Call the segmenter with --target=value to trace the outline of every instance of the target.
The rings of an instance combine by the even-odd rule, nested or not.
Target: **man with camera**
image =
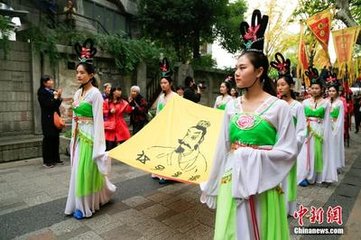
[[[184,89],[184,98],[194,102],[197,103],[200,101],[201,97],[201,90],[202,86],[201,84],[197,85],[196,85],[194,80],[192,77],[188,76],[187,76],[184,81],[185,88]]]

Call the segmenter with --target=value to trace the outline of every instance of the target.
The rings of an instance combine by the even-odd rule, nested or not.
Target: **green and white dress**
[[[217,97],[214,105],[214,109],[215,108],[222,110],[225,110],[226,106],[227,105],[229,101],[233,101],[233,100],[232,96],[229,95],[223,96],[222,95]]]
[[[330,159],[330,135],[331,131],[330,118],[330,103],[326,99],[322,99],[316,104],[311,98],[303,101],[303,105],[306,118],[307,130],[306,140],[299,155],[299,159],[304,159],[303,164],[298,164],[298,180],[299,182],[306,178],[310,184],[317,182],[319,183],[324,182],[337,182],[337,170],[334,163]]]
[[[156,108],[156,114],[158,114],[165,106],[170,99],[175,96],[178,96],[178,94],[172,91],[167,95],[166,95],[162,92],[158,98]]]
[[[218,240],[239,239],[260,239],[275,240],[289,239],[289,233],[284,195],[280,185],[287,175],[294,164],[297,153],[297,142],[295,136],[295,130],[289,106],[286,102],[275,97],[271,96],[253,113],[244,112],[239,98],[227,105],[225,112],[224,127],[221,133],[215,160],[208,181],[201,185],[202,193],[201,202],[205,203],[211,208],[217,207],[214,239]]]
[[[71,173],[68,196],[65,210],[65,214],[73,214],[76,212],[79,217],[91,217],[93,213],[110,200],[111,195],[115,192],[116,188],[108,179],[107,175],[110,171],[110,160],[105,153],[105,142],[103,116],[103,99],[101,93],[97,88],[93,87],[86,94],[83,99],[80,97],[81,89],[76,92],[73,101],[72,139],[70,144],[71,162]]]

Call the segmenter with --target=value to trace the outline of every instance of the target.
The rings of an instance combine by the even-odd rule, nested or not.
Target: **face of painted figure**
[[[85,84],[89,82],[89,80],[93,78],[94,76],[94,74],[89,74],[86,70],[83,65],[80,64],[77,68],[76,71],[76,77],[79,83],[81,84]]]
[[[180,153],[185,153],[196,150],[198,149],[199,145],[203,140],[203,131],[197,128],[193,127],[189,128],[186,134],[183,139],[179,139],[178,141],[180,145],[178,147],[175,152]]]
[[[284,78],[280,78],[277,82],[277,93],[281,96],[286,96],[290,95],[291,89],[290,85],[286,82]]]
[[[236,84],[238,88],[246,88],[250,87],[255,83],[256,79],[260,77],[262,75],[263,71],[263,67],[256,69],[252,63],[250,61],[246,53],[239,58],[237,62],[235,74],[235,78]]]
[[[338,97],[338,93],[334,87],[330,87],[328,90],[328,95],[333,99],[337,98]]]
[[[320,85],[318,84],[312,84],[311,87],[311,93],[312,97],[321,97],[322,93],[322,89]]]
[[[162,78],[160,82],[160,85],[163,92],[167,92],[171,91],[171,84],[166,78]]]
[[[43,82],[44,87],[49,89],[53,89],[54,87],[54,80],[52,79],[47,80],[49,81]]]

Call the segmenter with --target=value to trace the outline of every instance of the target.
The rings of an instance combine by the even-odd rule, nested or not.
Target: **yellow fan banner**
[[[359,33],[360,27],[358,26],[354,26],[356,27],[351,27],[335,31],[332,31],[332,33],[334,44],[336,54],[337,62],[340,64],[344,63],[348,63],[351,60],[353,48]]]
[[[124,143],[108,152],[110,157],[125,163],[131,166],[157,175],[165,178],[188,183],[200,183],[206,181],[212,165],[213,159],[217,150],[217,145],[223,120],[224,111],[215,109],[191,102],[178,96],[174,96],[165,106],[163,110],[139,132]]]

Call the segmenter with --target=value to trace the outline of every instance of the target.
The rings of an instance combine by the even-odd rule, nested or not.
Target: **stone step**
[[[42,144],[42,135],[21,135],[19,136],[12,136],[0,137],[0,163],[5,162],[14,161],[32,158],[38,157],[42,157],[42,152],[41,148]]]

